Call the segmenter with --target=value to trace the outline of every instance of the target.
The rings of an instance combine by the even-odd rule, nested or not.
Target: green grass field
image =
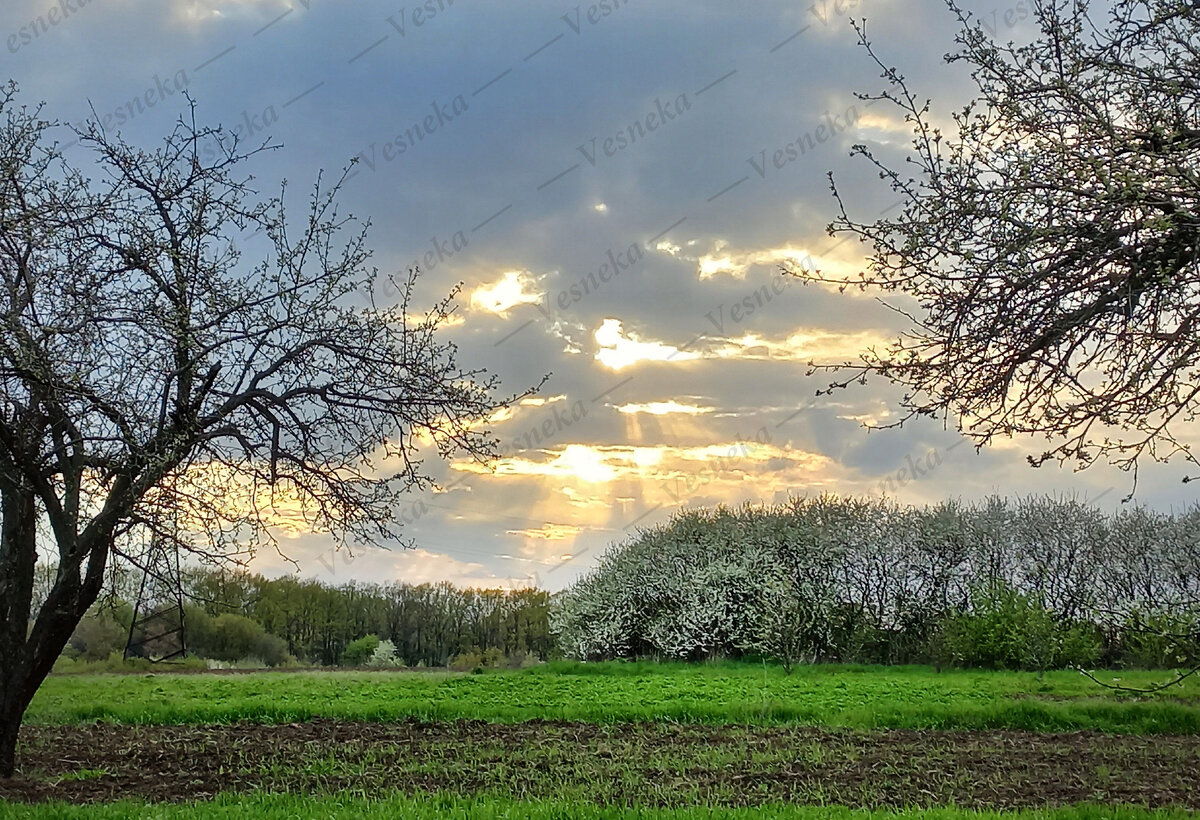
[[[669,721],[688,723],[787,723],[852,728],[1094,730],[1131,733],[1200,733],[1200,680],[1193,678],[1180,687],[1147,697],[1105,690],[1076,672],[1026,673],[933,670],[920,667],[804,667],[787,676],[779,668],[744,665],[556,664],[520,671],[468,675],[434,672],[272,672],[219,675],[78,675],[50,677],[26,714],[30,723],[65,723],[94,720],[136,724],[257,722],[284,723],[321,717],[378,722],[413,717],[429,720],[476,719],[502,723],[542,719],[594,722]],[[1127,686],[1143,686],[1169,678],[1166,673],[1124,672],[1105,676]]]
[[[252,816],[263,817],[568,817],[1025,818],[1080,820],[1194,817],[1186,809],[1200,809],[1200,681],[1147,697],[1108,691],[1076,673],[939,672],[926,668],[804,667],[787,676],[776,667],[732,664],[559,664],[511,672],[284,672],[233,674],[62,675],[49,678],[27,715],[17,780],[0,786],[0,817]],[[1127,687],[1163,681],[1165,673],[1109,673]]]
[[[505,797],[459,798],[435,795],[416,797],[393,795],[377,800],[346,796],[299,797],[286,795],[255,795],[247,797],[223,797],[209,803],[151,807],[128,802],[86,807],[55,804],[32,807],[0,803],[0,818],[39,820],[121,820],[135,816],[160,820],[190,820],[194,818],[226,818],[251,816],[263,820],[314,820],[328,818],[362,818],[432,820],[528,818],[532,820],[628,820],[751,820],[758,817],[768,820],[1188,820],[1196,815],[1182,810],[1153,810],[1091,806],[1009,812],[974,811],[954,809],[860,810],[829,806],[762,806],[749,809],[636,809],[588,806],[559,801],[515,801]]]

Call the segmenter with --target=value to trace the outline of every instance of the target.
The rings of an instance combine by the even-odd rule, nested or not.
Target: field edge
[[[608,820],[615,817],[636,820],[668,820],[777,818],[783,820],[1192,820],[1200,814],[1183,809],[1147,809],[1084,804],[1076,806],[1014,811],[982,811],[950,807],[901,810],[875,810],[819,805],[800,806],[775,804],[743,809],[694,807],[670,809],[584,805],[577,803],[545,800],[523,801],[500,795],[457,796],[435,793],[420,795],[393,794],[367,798],[354,792],[317,796],[278,793],[223,794],[212,800],[177,804],[125,801],[103,804],[78,805],[63,803],[26,804],[0,800],[0,819],[54,820],[138,818],[221,818],[250,815],[268,820],[316,818],[483,818],[487,820],[506,818]]]

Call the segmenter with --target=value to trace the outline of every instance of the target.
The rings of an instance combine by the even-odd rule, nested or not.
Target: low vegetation
[[[986,672],[967,670],[937,672],[927,667],[807,666],[787,675],[779,667],[748,664],[558,663],[512,672],[461,674],[446,672],[265,672],[252,674],[55,676],[48,680],[31,705],[27,721],[40,724],[72,724],[97,720],[129,724],[207,724],[246,720],[264,723],[288,723],[320,718],[360,721],[427,720],[474,720],[512,722],[545,719],[606,723],[639,722],[798,724],[836,728],[874,728],[1061,731],[1084,730],[1124,733],[1200,733],[1200,679],[1149,697],[1105,691],[1077,673]],[[1163,680],[1165,673],[1128,672],[1117,677],[1128,686],[1146,686]]]
[[[482,795],[465,798],[444,794],[389,795],[377,798],[341,794],[317,796],[263,793],[252,795],[228,795],[211,802],[149,806],[128,800],[101,806],[81,806],[65,804],[17,805],[0,803],[0,818],[19,818],[23,820],[93,820],[122,820],[132,817],[178,820],[253,816],[265,820],[328,820],[332,818],[392,820],[398,816],[418,820],[497,820],[512,818],[535,820],[616,820],[835,820],[1189,820],[1196,815],[1186,809],[1152,810],[1130,807],[1061,807],[1013,812],[937,809],[863,810],[832,806],[767,805],[750,808],[687,808],[625,807],[585,805],[561,799],[530,801],[503,795]]]
[[[53,676],[36,698],[23,733],[18,777],[0,784],[0,816],[72,818],[84,810],[48,801],[88,804],[87,816],[274,816],[649,817],[783,817],[1042,818],[1046,820],[1130,820],[1193,816],[1148,809],[1200,809],[1193,771],[1200,756],[1200,681],[1148,697],[1104,690],[1075,672],[935,671],[927,667],[802,666],[787,675],[779,666],[747,663],[555,662],[517,671],[333,671]],[[1124,682],[1142,686],[1163,678],[1164,672],[1121,673]],[[976,811],[1039,809],[1029,814],[976,814]]]
[[[35,727],[24,741],[24,767],[44,771],[44,777],[0,786],[0,794],[27,799],[54,797],[79,802],[100,802],[134,796],[157,801],[196,800],[224,790],[326,794],[353,790],[364,794],[429,790],[464,798],[488,792],[589,805],[728,808],[789,803],[887,807],[963,805],[1014,809],[1086,801],[1135,803],[1152,794],[1155,804],[1200,808],[1193,772],[1200,736],[1102,737],[1091,733],[1045,734],[1005,731],[886,730],[867,733],[788,726],[774,727],[629,723],[609,724],[545,721],[501,725],[478,721],[377,723],[321,720],[277,725]]]

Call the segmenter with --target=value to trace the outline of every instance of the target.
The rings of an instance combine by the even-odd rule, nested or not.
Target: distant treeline
[[[1075,500],[1038,497],[912,507],[881,500],[828,497],[795,499],[783,506],[687,510],[610,548],[598,565],[566,591],[461,589],[449,584],[337,584],[224,571],[190,569],[185,576],[187,646],[193,656],[226,662],[321,665],[511,666],[561,656],[583,659],[761,657],[792,663],[822,661],[1044,669],[1066,666],[1176,668],[1200,664],[1200,505],[1171,516],[1136,507],[1109,514]],[[104,660],[125,646],[136,579],[127,577],[105,604],[81,623],[66,654],[83,660]]]
[[[548,626],[549,592],[533,589],[461,589],[448,582],[414,585],[395,583],[383,585],[356,583],[333,586],[290,578],[270,580],[254,575],[207,572],[193,574],[188,581],[189,593],[209,617],[231,612],[250,618],[287,643],[288,651],[298,658],[325,665],[338,665],[348,644],[369,634],[394,643],[397,658],[407,665],[443,666],[459,654],[496,648],[507,656],[525,652],[544,659],[554,646]]]
[[[1079,501],[1048,498],[1000,499],[912,508],[880,499],[799,498],[781,506],[688,510],[615,546],[565,594],[553,618],[561,648],[567,656],[590,659],[656,656],[690,660],[751,654],[773,656],[787,664],[803,660],[885,663],[926,663],[1039,669],[1063,666],[1191,667],[1200,661],[1200,506],[1171,516],[1136,507],[1110,515]]]
[[[260,661],[271,666],[287,663],[330,665],[364,662],[361,656],[346,657],[346,649],[357,640],[373,636],[394,646],[393,663],[410,666],[444,666],[459,657],[484,659],[497,663],[546,658],[554,649],[548,623],[550,593],[535,589],[461,589],[449,583],[411,585],[350,583],[334,586],[291,578],[270,579],[245,572],[190,570],[185,573],[185,636],[190,655],[224,661]],[[88,660],[102,660],[124,648],[136,586],[127,582],[80,624],[67,655]]]

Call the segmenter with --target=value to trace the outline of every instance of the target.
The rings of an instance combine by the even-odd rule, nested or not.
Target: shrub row
[[[610,548],[598,565],[566,592],[552,619],[562,649],[569,658],[596,659],[654,656],[688,659],[763,653],[788,665],[800,661],[942,664],[1037,669],[1078,665],[1173,667],[1194,665],[1200,656],[1195,605],[1200,599],[1200,507],[1172,516],[1134,508],[1112,516],[1072,499],[1032,498],[907,508],[885,500],[826,497],[793,499],[785,505],[687,510]]]

